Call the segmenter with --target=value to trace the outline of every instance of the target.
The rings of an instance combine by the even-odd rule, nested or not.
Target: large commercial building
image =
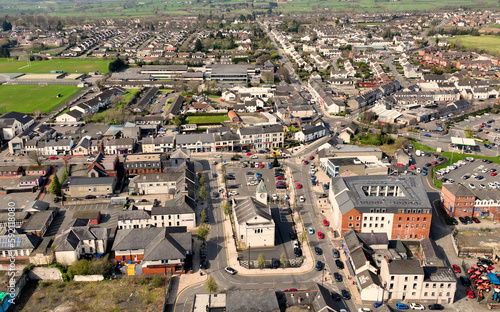
[[[332,178],[329,193],[333,216],[332,225],[341,235],[352,229],[362,233],[386,233],[389,239],[416,240],[427,238],[429,234],[432,217],[431,205],[420,177],[416,176],[405,176],[391,177],[383,175],[379,176],[357,176],[341,178],[337,177]]]
[[[284,137],[283,129],[281,125],[276,124],[274,125],[267,125],[250,127],[246,127],[238,129],[238,133],[240,137],[240,141],[243,148],[247,148],[262,149],[276,147],[283,147]]]
[[[210,79],[220,83],[239,84],[246,84],[255,74],[256,70],[255,65],[251,64],[240,65],[224,64],[216,64],[218,65],[207,66],[207,73],[210,77]]]

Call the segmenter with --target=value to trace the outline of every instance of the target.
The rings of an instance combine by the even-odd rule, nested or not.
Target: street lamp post
[[[250,270],[251,268],[251,264],[250,251],[251,247],[249,243],[248,248],[248,266]]]

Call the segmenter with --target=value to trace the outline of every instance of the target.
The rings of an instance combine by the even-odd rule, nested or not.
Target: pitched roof
[[[79,244],[83,240],[108,240],[108,233],[106,228],[97,227],[81,226],[76,227],[72,227],[65,231],[59,239],[55,249],[56,252],[61,251],[72,251],[76,250]]]
[[[266,220],[272,222],[273,220],[271,215],[270,208],[258,201],[252,197],[245,197],[247,198],[239,199],[234,200],[236,203],[234,207],[234,211],[237,219],[240,224],[247,222],[258,217],[261,217]]]
[[[461,184],[456,183],[443,183],[443,188],[446,188],[452,195],[457,196],[475,196],[475,194],[470,190],[468,188]]]

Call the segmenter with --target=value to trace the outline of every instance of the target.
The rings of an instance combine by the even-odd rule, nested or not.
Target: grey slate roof
[[[151,217],[148,211],[147,211],[139,209],[135,210],[127,210],[121,211],[118,215],[118,221],[133,220],[150,219]]]
[[[215,142],[213,134],[208,134],[204,133],[206,134],[195,134],[177,135],[176,138],[176,143],[177,145],[186,144],[194,144],[200,141],[205,144],[209,143],[213,143]]]
[[[243,290],[239,291],[231,291],[226,294],[226,312],[271,312],[280,311],[276,294],[274,290]]]
[[[463,185],[462,184],[454,183],[444,183],[442,188],[446,188],[452,195],[457,196],[475,196],[475,194],[469,189]]]
[[[422,267],[420,266],[420,262],[417,260],[392,260],[392,261],[388,263],[389,274],[392,275],[423,275],[424,271]]]
[[[81,185],[111,185],[115,179],[115,177],[99,177],[95,178],[83,177],[70,177],[70,186]]]
[[[377,175],[375,176],[368,176],[336,177],[332,178],[331,184],[333,191],[341,213],[344,214],[354,209],[361,213],[375,212],[377,209],[384,210],[388,213],[398,213],[401,209],[406,212],[410,212],[414,209],[420,209],[423,213],[431,211],[431,205],[429,200],[421,178],[417,176],[407,176],[407,175],[395,177]],[[367,193],[369,187],[375,188],[379,186],[399,188],[399,196],[371,196]]]
[[[129,229],[123,229],[117,231],[114,243],[112,249],[114,251],[121,250],[144,249],[144,253],[143,260],[149,261],[158,260],[181,259],[185,259],[186,255],[192,251],[192,234],[186,231],[186,227],[170,227],[168,228],[151,228]]]
[[[259,216],[269,221],[273,220],[271,215],[270,208],[258,201],[252,197],[247,197],[243,199],[236,199],[236,204],[234,207],[234,211],[239,224],[241,224],[255,218],[255,217]]]
[[[106,228],[96,227],[82,226],[77,227],[72,227],[65,231],[60,238],[58,243],[55,249],[56,252],[61,251],[73,251],[77,249],[79,243],[83,240],[108,240],[108,233]]]
[[[15,237],[16,239],[21,238],[19,245],[16,243],[12,246],[0,248],[0,252],[2,250],[25,250],[27,249],[32,250],[37,247],[42,239],[42,238],[39,237],[34,235],[31,235],[15,233]],[[0,235],[0,240],[5,240],[5,241],[9,239],[9,235]]]

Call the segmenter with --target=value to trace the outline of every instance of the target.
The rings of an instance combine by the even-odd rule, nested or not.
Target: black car
[[[289,236],[291,240],[293,240],[297,239],[297,236],[295,232],[289,232]]]
[[[302,251],[299,247],[295,247],[297,248],[294,248],[294,253],[296,257],[301,257],[302,255]]]
[[[444,307],[442,305],[438,304],[430,304],[432,305],[428,305],[428,309],[431,310],[444,310]]]
[[[84,197],[86,198],[84,199],[94,199],[97,197],[93,195],[88,195]]]
[[[467,223],[468,224],[472,224],[473,222],[473,220],[468,216],[467,216],[464,218]]]
[[[460,278],[459,278],[462,285],[465,286],[470,286],[471,284],[470,280],[465,276],[460,276]]]
[[[467,225],[468,224],[465,218],[463,217],[459,217],[460,222],[464,225]]]
[[[319,198],[327,198],[328,196],[329,195],[322,193],[324,194],[319,195]]]
[[[351,299],[351,295],[350,294],[347,290],[343,289],[341,292],[342,296],[345,300],[349,300]]]
[[[227,188],[230,189],[237,189],[238,187],[238,185],[227,185]]]
[[[236,179],[234,175],[230,174],[227,174],[226,177],[227,180],[235,180]]]
[[[276,258],[272,258],[271,268],[278,268],[280,265],[280,261]]]
[[[60,198],[59,197],[55,197],[53,200],[54,203],[58,203],[60,200]]]
[[[218,198],[219,197],[219,193],[217,192],[213,192],[212,196],[215,198]]]
[[[338,269],[340,270],[344,269],[344,265],[342,261],[338,259],[334,261],[336,262],[335,263]]]
[[[314,248],[316,255],[322,255],[322,249],[319,247],[314,247]]]
[[[431,163],[426,163],[425,165],[426,167],[430,167],[431,165]]]
[[[317,271],[321,271],[323,268],[323,263],[321,261],[317,261],[316,264],[315,268]]]
[[[480,259],[480,262],[484,264],[489,266],[493,266],[494,264],[491,260],[487,259]]]
[[[338,293],[332,292],[331,291],[331,295],[334,301],[341,301],[342,299],[342,298]]]
[[[250,171],[248,171],[247,170],[246,175],[254,175],[254,172]]]
[[[340,258],[340,254],[338,250],[337,249],[333,249],[333,257],[336,258]]]
[[[217,178],[218,174],[217,176],[217,173],[212,173],[212,178]]]
[[[249,166],[245,163],[241,163],[242,168],[245,168]]]
[[[453,217],[452,219],[451,217],[451,221],[453,225],[458,225],[459,223],[457,219]]]
[[[342,282],[343,278],[342,279],[342,275],[341,275],[337,272],[335,272],[334,275],[335,280],[338,282]]]
[[[438,161],[440,161],[440,162],[444,160],[444,158],[442,157],[438,157]]]

